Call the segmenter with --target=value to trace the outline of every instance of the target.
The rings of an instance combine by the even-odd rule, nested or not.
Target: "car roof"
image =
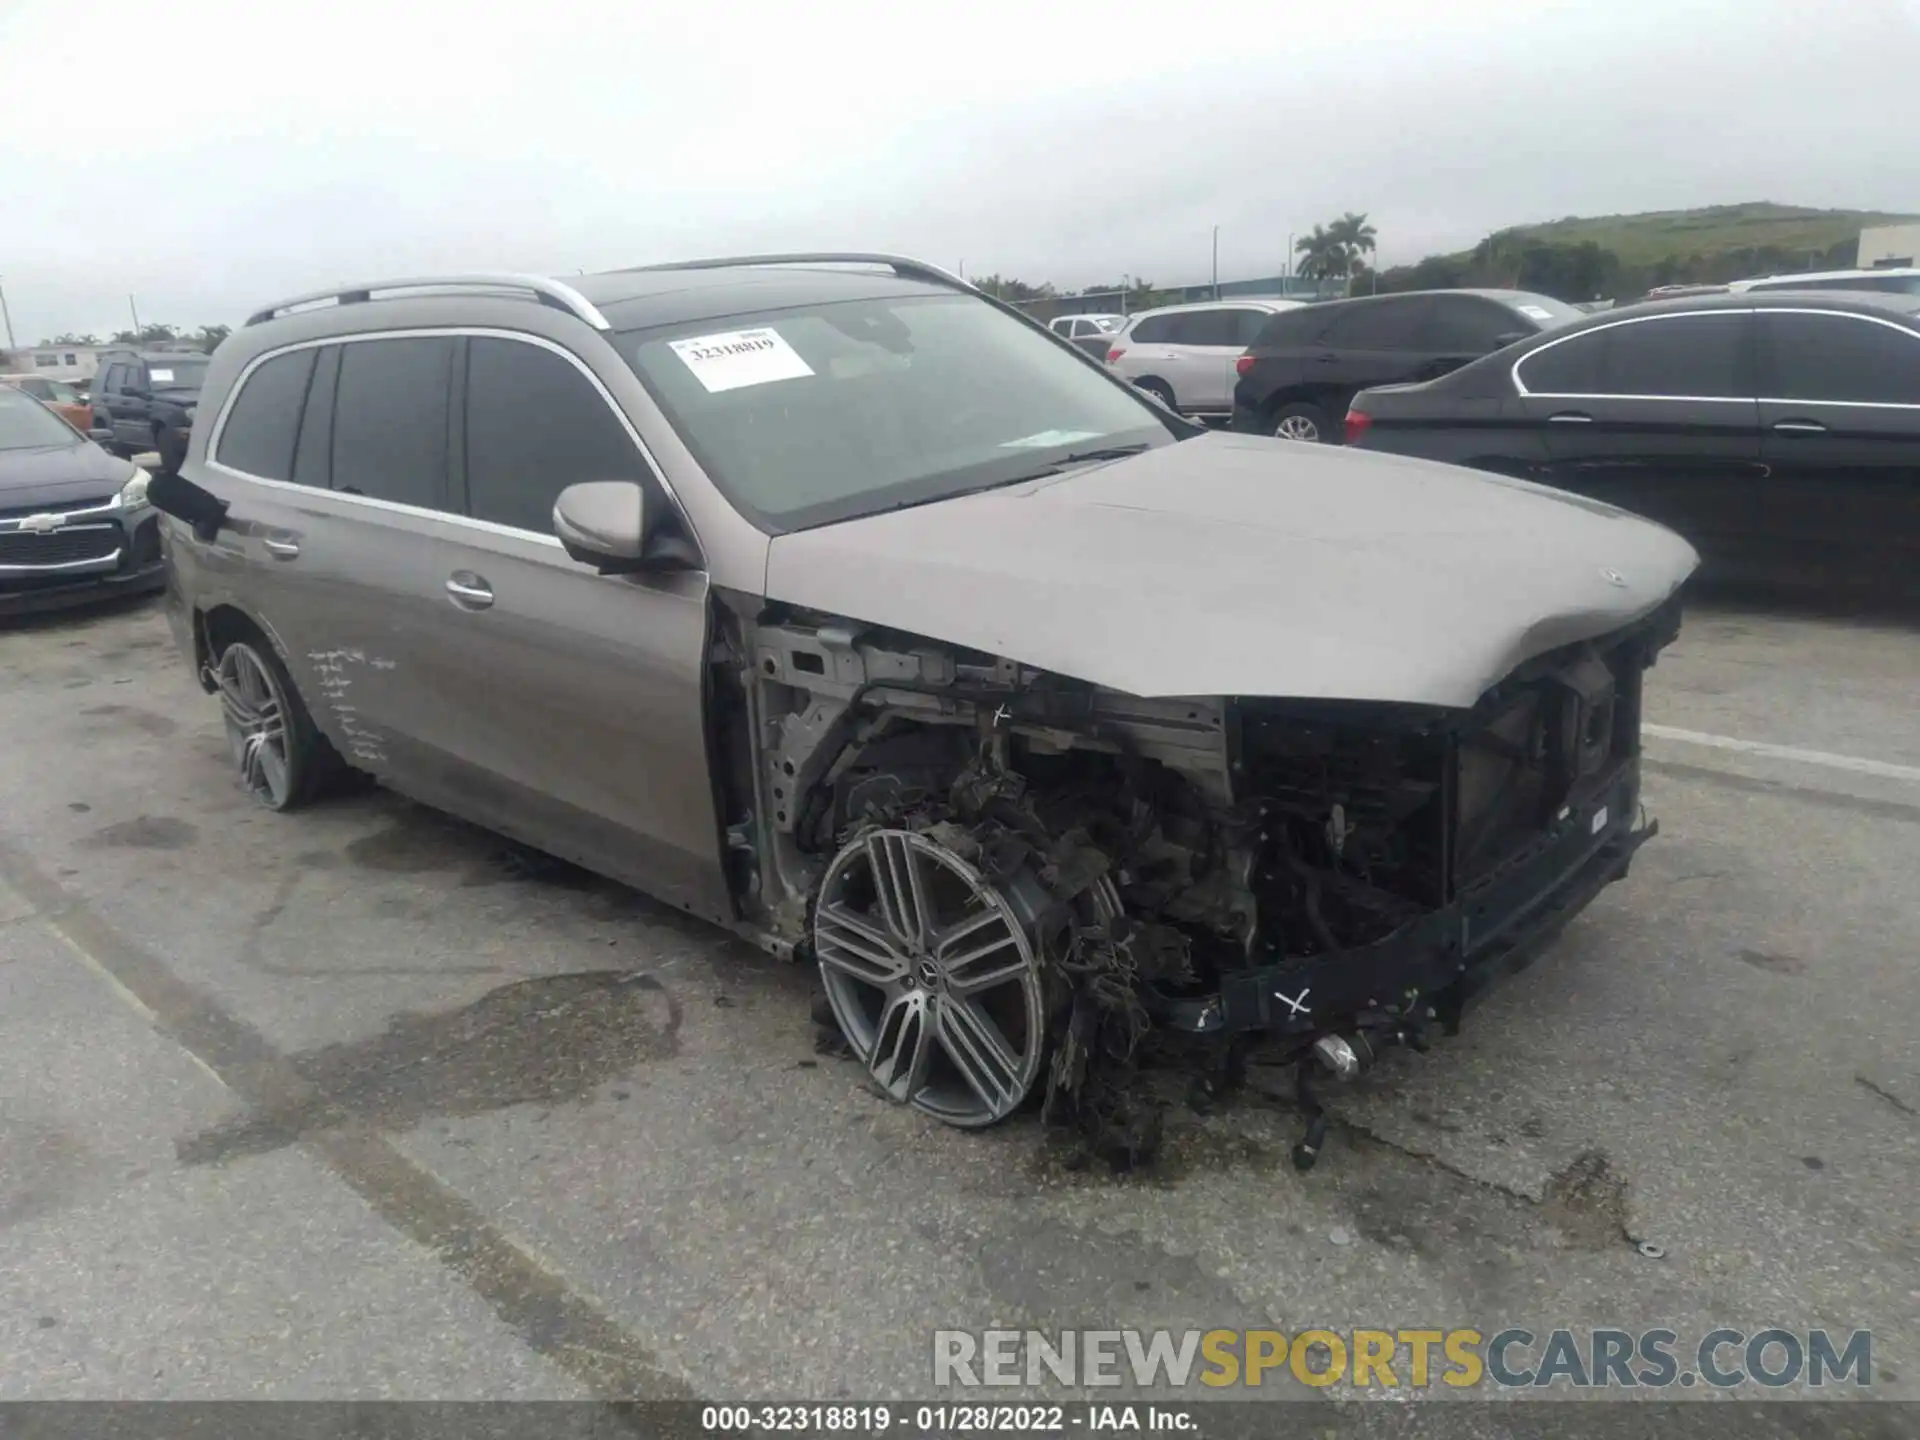
[[[1906,277],[1920,275],[1920,267],[1883,267],[1879,268],[1857,268],[1815,272],[1776,274],[1727,282],[1736,289],[1761,284],[1775,285],[1790,282],[1812,282],[1859,278],[1863,279],[1883,276]]]
[[[600,309],[615,330],[637,329],[764,310],[791,308],[839,301],[962,293],[952,287],[875,268],[832,265],[731,265],[706,268],[636,269],[575,277],[565,282]]]
[[[1920,296],[1886,292],[1854,292],[1840,291],[1802,292],[1737,292],[1678,297],[1634,304],[1592,314],[1542,334],[1541,339],[1559,339],[1636,318],[1666,314],[1724,311],[1805,310],[1811,305],[1818,310],[1900,317],[1910,321],[1920,318]]]

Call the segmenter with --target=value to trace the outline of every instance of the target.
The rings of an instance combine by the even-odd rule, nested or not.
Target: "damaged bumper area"
[[[1654,830],[1639,807],[1642,675],[1679,629],[1676,602],[1617,630],[1534,657],[1469,707],[1243,697],[1150,700],[1058,678],[1008,661],[801,613],[743,623],[726,676],[743,690],[743,732],[729,739],[738,781],[730,833],[736,885],[762,938],[817,960],[834,1025],[881,1092],[957,1125],[993,1124],[1039,1093],[1047,1115],[1079,1124],[1108,1156],[1134,1163],[1154,1145],[1154,1122],[1133,1086],[1148,1034],[1183,1035],[1228,1058],[1255,1041],[1297,1061],[1309,1118],[1311,1074],[1350,1077],[1390,1044],[1422,1047],[1432,1026],[1451,1029],[1478,990],[1529,960],[1627,866]],[[1321,1120],[1301,1148],[1311,1164]]]

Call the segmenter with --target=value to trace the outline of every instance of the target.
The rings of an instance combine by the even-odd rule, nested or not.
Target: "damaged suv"
[[[1698,557],[1672,532],[1592,501],[1450,467],[1203,430],[1141,396],[1068,343],[942,271],[892,256],[806,255],[707,261],[583,277],[443,276],[306,296],[261,310],[217,352],[185,464],[150,490],[167,519],[171,619],[198,677],[221,704],[241,780],[270,808],[291,808],[349,766],[402,793],[629,884],[819,968],[826,1005],[847,1046],[883,1093],[957,1126],[987,1126],[1041,1096],[1056,1116],[1098,1123],[1147,1032],[1183,1033],[1224,1055],[1262,1032],[1311,1066],[1347,1075],[1388,1043],[1413,1043],[1620,877],[1649,833],[1638,802],[1642,675],[1678,629],[1678,591]]]

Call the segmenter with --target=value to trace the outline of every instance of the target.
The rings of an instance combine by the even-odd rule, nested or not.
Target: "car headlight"
[[[147,490],[150,478],[145,470],[135,467],[132,474],[117,494],[116,503],[119,507],[129,509],[138,507],[147,503]]]

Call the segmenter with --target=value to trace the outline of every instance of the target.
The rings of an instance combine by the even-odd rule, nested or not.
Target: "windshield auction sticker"
[[[764,328],[702,336],[668,342],[672,350],[689,368],[707,391],[714,393],[781,380],[811,376],[815,373],[775,329]]]

